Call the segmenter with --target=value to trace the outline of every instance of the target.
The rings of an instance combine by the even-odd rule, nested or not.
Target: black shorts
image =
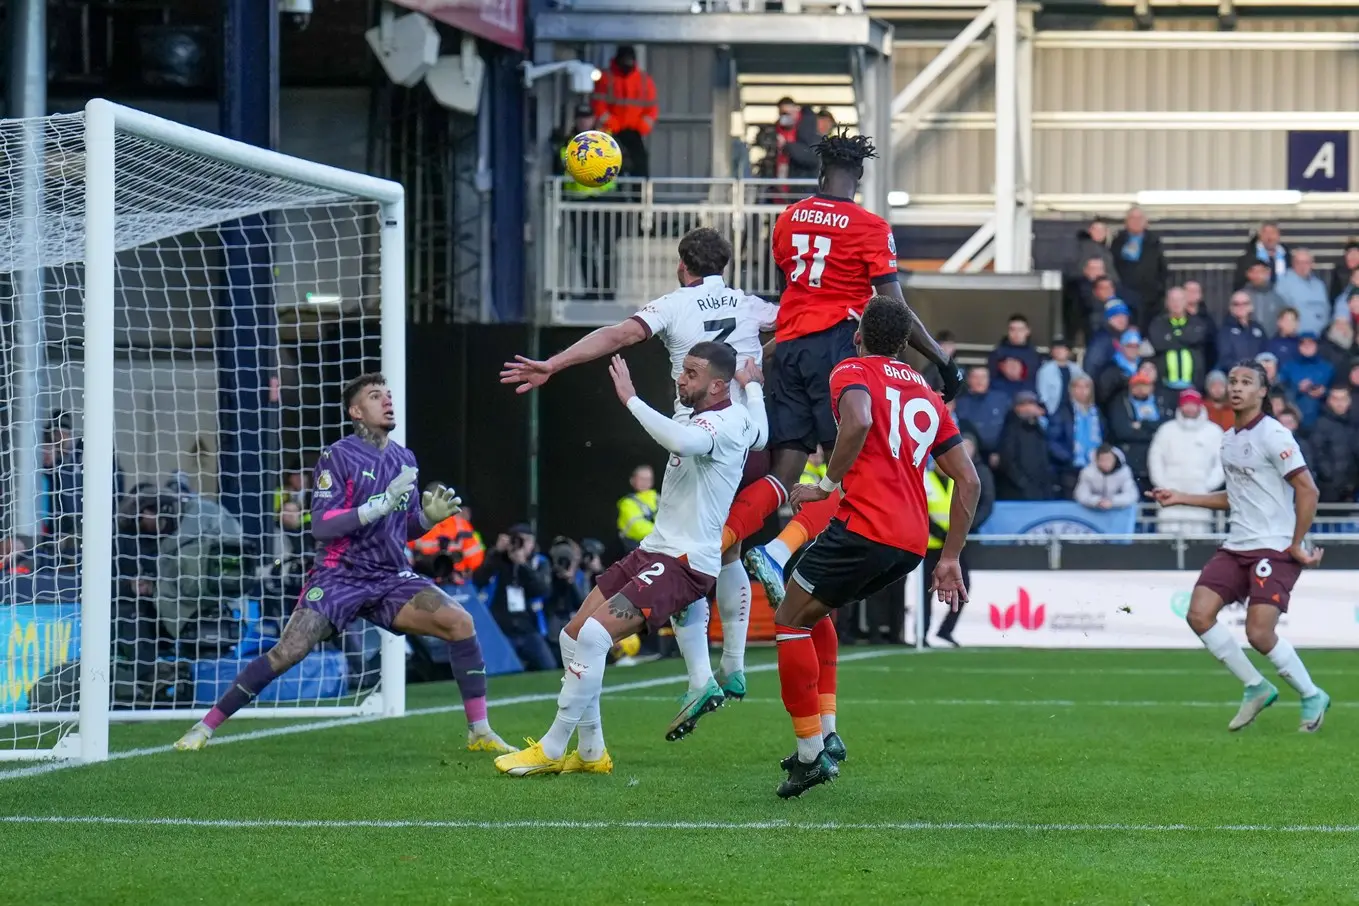
[[[830,607],[837,608],[866,598],[912,572],[923,560],[920,555],[874,541],[847,529],[843,521],[835,519],[802,553],[792,573],[792,580],[818,600]]]
[[[770,448],[793,447],[813,453],[819,443],[830,448],[836,438],[837,428],[831,409],[829,377],[835,366],[857,354],[853,339],[859,325],[856,320],[848,319],[827,330],[776,344],[770,382],[771,395],[767,407]]]

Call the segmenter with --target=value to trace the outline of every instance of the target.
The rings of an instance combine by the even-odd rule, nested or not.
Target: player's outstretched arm
[[[1162,507],[1177,506],[1193,506],[1212,510],[1227,511],[1229,508],[1226,490],[1207,494],[1190,494],[1170,489],[1156,488],[1150,491],[1146,492],[1146,496],[1152,499]]]
[[[615,353],[619,350],[647,339],[649,335],[646,327],[635,318],[629,318],[620,323],[593,331],[563,351],[543,361],[517,356],[515,362],[505,362],[500,377],[502,384],[518,384],[516,393],[525,393],[546,383],[552,375],[571,367]]]
[[[648,433],[665,449],[675,455],[684,456],[711,453],[716,438],[707,429],[696,423],[682,424],[654,410],[638,397],[631,381],[627,365],[621,356],[614,355],[610,367],[610,374],[619,398]]]
[[[419,471],[412,466],[406,466],[389,484],[385,492],[357,507],[337,507],[330,501],[333,493],[327,470],[322,472],[327,487],[322,488],[320,478],[313,494],[312,518],[311,523],[313,537],[320,542],[328,542],[353,533],[373,522],[394,512],[405,498],[413,491]]]
[[[763,378],[762,371],[753,359],[748,359],[735,376],[736,381],[744,388],[746,397],[746,406],[756,430],[756,440],[750,448],[757,451],[765,449],[768,438],[768,421],[762,383]]]

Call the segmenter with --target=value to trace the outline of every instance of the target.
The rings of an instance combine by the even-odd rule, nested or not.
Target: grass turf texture
[[[662,739],[682,683],[606,694],[602,719],[616,767],[614,775],[509,779],[496,774],[488,757],[464,752],[462,714],[429,715],[216,745],[201,753],[164,753],[0,781],[0,901],[19,903],[275,902],[676,903],[803,903],[832,898],[851,903],[1359,903],[1359,826],[1353,782],[1359,666],[1351,652],[1303,652],[1314,677],[1337,701],[1320,735],[1299,734],[1297,698],[1264,662],[1260,667],[1281,689],[1281,700],[1242,734],[1225,731],[1240,694],[1237,683],[1204,652],[942,652],[923,655],[887,650],[840,667],[840,730],[850,750],[839,781],[788,803],[774,798],[778,761],[793,745],[773,672],[750,674],[750,698],[704,718],[694,736],[676,744]],[[546,730],[555,705],[540,701],[491,708],[493,723],[507,739]],[[167,745],[186,727],[155,724],[114,727],[114,750]],[[558,677],[542,674],[492,680],[493,698],[555,692]],[[675,675],[678,661],[609,671],[613,685]],[[456,690],[444,684],[410,688],[411,709],[456,702]],[[18,822],[15,817],[115,817],[121,824]],[[280,724],[239,720],[226,725],[219,739]]]

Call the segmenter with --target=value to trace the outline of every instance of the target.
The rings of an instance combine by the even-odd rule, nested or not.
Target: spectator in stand
[[[1224,430],[1234,426],[1234,416],[1227,397],[1227,381],[1226,374],[1220,370],[1214,370],[1207,375],[1205,381],[1205,393],[1204,406],[1210,420]]]
[[[1136,480],[1121,451],[1110,445],[1104,443],[1095,452],[1095,456],[1080,472],[1074,487],[1074,501],[1092,509],[1105,510],[1120,509],[1135,505],[1140,497]]]
[[[1001,357],[996,364],[997,376],[993,378],[992,383],[993,387],[1011,398],[1017,393],[1023,390],[1034,390],[1036,374],[1027,371],[1025,363],[1021,359],[1008,354]]]
[[[1332,503],[1352,502],[1359,487],[1359,428],[1352,420],[1352,398],[1350,388],[1345,384],[1338,384],[1329,388],[1325,406],[1309,434],[1316,458],[1306,460],[1316,476],[1321,502]]]
[[[311,483],[307,470],[300,468],[292,468],[284,471],[280,486],[274,493],[273,511],[281,530],[286,553],[295,556],[312,553],[316,545],[310,535],[311,514],[308,496]]]
[[[1130,327],[1131,313],[1127,305],[1118,299],[1113,299],[1105,306],[1104,313],[1105,322],[1088,340],[1083,366],[1085,371],[1093,377],[1097,378],[1104,368],[1112,362],[1118,343],[1118,339]]]
[[[1346,320],[1359,330],[1359,269],[1350,273],[1348,280],[1340,289],[1335,296],[1333,304],[1332,315],[1332,320]]]
[[[1137,372],[1142,360],[1141,355],[1142,339],[1136,328],[1129,328],[1120,336],[1111,361],[1097,376],[1096,391],[1096,399],[1100,405],[1105,405],[1127,387],[1130,378]]]
[[[1036,393],[1021,390],[1015,397],[1012,411],[1006,421],[1000,441],[997,491],[999,499],[1037,501],[1057,499],[1057,475],[1049,455],[1046,433],[1046,417]]]
[[[1241,287],[1248,282],[1255,283],[1248,272],[1259,263],[1266,267],[1266,282],[1273,286],[1287,271],[1291,264],[1291,254],[1281,241],[1279,226],[1272,222],[1265,222],[1260,227],[1256,234],[1250,238],[1242,255],[1238,258],[1234,278],[1234,286]],[[1265,320],[1263,311],[1257,304],[1257,312],[1260,312],[1261,320]]]
[[[979,448],[976,437],[969,432],[963,432],[962,441],[965,451],[974,464],[980,483],[980,492],[973,519],[973,528],[983,526],[992,513],[996,499],[996,483],[994,473]]]
[[[1202,322],[1206,331],[1207,341],[1205,348],[1207,366],[1212,367],[1218,360],[1216,345],[1217,327],[1217,322],[1213,315],[1204,307],[1202,286],[1198,281],[1190,280],[1183,284],[1188,315],[1191,320],[1198,320]]]
[[[1149,448],[1157,430],[1171,415],[1163,408],[1155,393],[1155,378],[1150,368],[1137,371],[1129,381],[1128,388],[1120,393],[1109,405],[1106,411],[1110,442],[1124,450],[1126,460],[1142,490],[1148,490],[1153,486],[1149,483],[1148,462]]]
[[[513,526],[508,532],[499,536],[493,549],[486,554],[483,564],[473,575],[474,583],[486,593],[490,612],[527,670],[549,670],[555,668],[556,660],[544,634],[543,600],[550,590],[550,577],[535,567],[537,544],[531,528],[527,523]]]
[[[1354,329],[1349,321],[1330,321],[1321,341],[1320,355],[1329,362],[1337,373],[1343,372],[1354,354]]]
[[[1298,311],[1300,332],[1314,332],[1319,335],[1324,332],[1332,319],[1334,294],[1329,293],[1327,285],[1314,271],[1314,257],[1310,250],[1300,248],[1292,253],[1290,268],[1277,280],[1275,289],[1288,306]]]
[[[1285,403],[1275,415],[1276,419],[1293,434],[1303,456],[1304,460],[1315,478],[1317,473],[1316,468],[1313,464],[1316,460],[1315,451],[1309,439],[1301,429],[1301,419],[1298,411],[1295,406]]]
[[[1187,295],[1183,288],[1175,287],[1166,292],[1165,312],[1153,320],[1149,328],[1147,339],[1158,356],[1158,365],[1166,387],[1178,390],[1200,386],[1207,369],[1207,350],[1210,326],[1206,319],[1191,317],[1188,312]]]
[[[1274,288],[1271,279],[1271,271],[1265,263],[1259,261],[1249,262],[1246,271],[1246,282],[1241,288],[1251,297],[1255,317],[1261,324],[1272,325],[1276,322],[1279,312],[1286,308],[1287,304]]]
[[[1114,255],[1110,249],[1108,228],[1103,218],[1097,216],[1076,233],[1074,254],[1070,256],[1066,269],[1067,279],[1074,279],[1084,273],[1088,278],[1090,274],[1089,262],[1097,258],[1104,266],[1098,271],[1098,275],[1113,275],[1116,271]]]
[[[1135,312],[1139,326],[1144,327],[1152,314],[1160,309],[1162,298],[1169,283],[1169,269],[1160,238],[1148,229],[1145,213],[1135,205],[1126,214],[1124,228],[1113,240],[1112,249],[1122,297]]]
[[[1017,385],[1016,389],[1033,390],[1041,359],[1031,340],[1031,330],[1027,317],[1019,313],[1010,315],[1006,335],[991,352],[988,358],[988,365],[992,372],[993,383],[999,384],[998,379],[1002,378]],[[1019,366],[1018,370],[1013,368],[1005,369],[1000,366],[1006,358],[1015,360]]]
[[[1224,373],[1238,362],[1253,359],[1264,350],[1267,337],[1265,329],[1253,316],[1253,303],[1250,295],[1244,291],[1236,291],[1230,298],[1228,316],[1218,332],[1216,344],[1217,354],[1216,368]]]
[[[1061,408],[1068,398],[1068,393],[1072,380],[1078,377],[1085,376],[1086,372],[1072,360],[1070,346],[1062,335],[1053,336],[1050,346],[1050,359],[1040,366],[1037,375],[1037,392],[1049,416]]]
[[[654,529],[654,520],[658,509],[659,495],[654,486],[655,480],[654,471],[650,465],[642,464],[634,467],[629,480],[631,491],[617,501],[617,525],[620,541],[625,551],[635,550],[640,543]]]
[[[1011,406],[1010,396],[990,386],[990,372],[985,366],[974,366],[968,369],[966,390],[956,398],[954,405],[954,417],[961,426],[965,422],[977,436],[981,451],[989,458],[998,450],[1002,431]]]
[[[1148,451],[1148,472],[1151,484],[1156,487],[1173,487],[1194,494],[1206,494],[1221,488],[1225,478],[1221,458],[1223,429],[1208,419],[1201,396],[1196,390],[1187,389],[1180,392],[1175,416],[1161,425],[1154,435]],[[1211,511],[1198,507],[1176,507],[1160,509],[1157,518],[1160,530],[1167,533],[1199,534],[1211,531],[1213,516]]]
[[[1351,281],[1354,273],[1359,271],[1359,238],[1349,238],[1346,243],[1343,250],[1341,259],[1335,264],[1331,273],[1329,288],[1330,295],[1333,299],[1346,291],[1347,287],[1354,285]]]
[[[1103,302],[1096,299],[1096,286],[1098,281],[1107,276],[1105,260],[1099,257],[1090,257],[1083,262],[1080,269],[1068,276],[1064,282],[1063,299],[1063,329],[1072,334],[1090,337],[1102,322]],[[1111,297],[1114,293],[1112,281],[1108,281],[1105,291],[1106,296]]]
[[[782,97],[778,103],[779,118],[775,127],[778,145],[775,174],[777,179],[816,179],[820,171],[820,160],[813,148],[821,139],[817,116],[810,106],[800,105],[792,97]],[[807,194],[806,190],[794,192],[799,198]]]
[[[1263,351],[1255,356],[1255,361],[1261,364],[1265,371],[1270,384],[1273,386],[1277,384],[1279,373],[1279,359],[1272,353],[1267,351]]]
[[[636,49],[630,45],[619,45],[610,65],[597,82],[591,99],[594,114],[599,128],[613,135],[623,154],[622,176],[649,179],[649,153],[644,140],[651,134],[658,116],[656,86],[651,76],[638,67]]]
[[[1050,456],[1057,469],[1064,497],[1069,497],[1078,475],[1089,463],[1095,452],[1105,442],[1107,428],[1104,417],[1094,403],[1094,383],[1087,375],[1079,374],[1071,380],[1067,400],[1049,416],[1047,431]]]
[[[1296,310],[1286,306],[1278,312],[1272,337],[1265,343],[1265,350],[1275,356],[1281,369],[1298,354],[1299,338],[1299,319]]]
[[[830,134],[835,128],[837,124],[833,114],[828,108],[824,107],[816,111],[816,122],[818,135],[823,138]]]
[[[954,334],[948,330],[940,330],[936,336],[936,340],[944,354],[946,360],[952,360],[956,353],[957,348]],[[942,391],[943,381],[937,365],[933,363],[928,363],[922,374],[929,386],[937,392]]]
[[[1316,334],[1309,332],[1299,335],[1298,356],[1281,366],[1279,376],[1281,382],[1289,392],[1301,416],[1303,429],[1309,429],[1316,422],[1334,374],[1331,364],[1319,356],[1319,343]]]

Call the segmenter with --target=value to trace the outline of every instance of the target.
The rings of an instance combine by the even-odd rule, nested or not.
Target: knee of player
[[[1246,634],[1249,644],[1256,650],[1263,654],[1267,654],[1277,643],[1277,636],[1274,626],[1264,623],[1256,623],[1249,620],[1246,627]]]
[[[455,641],[469,638],[475,634],[475,628],[472,618],[466,611],[459,608],[446,606],[439,609],[435,616],[435,622],[440,632],[440,637],[447,641]]]

